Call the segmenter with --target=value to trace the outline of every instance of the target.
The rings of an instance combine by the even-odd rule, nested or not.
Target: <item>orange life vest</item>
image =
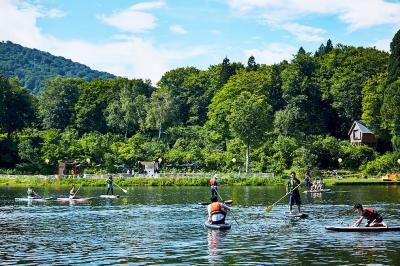
[[[211,213],[215,212],[219,212],[222,211],[221,204],[218,202],[214,202],[212,203],[211,204],[210,209]]]
[[[367,218],[369,220],[374,220],[379,218],[381,216],[378,213],[378,212],[371,208],[364,208],[363,211],[363,217]]]
[[[211,178],[210,181],[210,185],[213,186],[217,186],[217,180],[215,178]]]

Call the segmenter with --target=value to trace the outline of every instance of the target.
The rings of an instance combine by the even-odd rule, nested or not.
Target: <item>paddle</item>
[[[274,205],[276,205],[278,203],[284,198],[288,195],[295,189],[301,185],[301,183],[295,187],[287,193],[277,201],[271,205],[264,209],[268,212],[271,212]]]
[[[233,214],[232,208],[231,210],[230,208],[232,216],[238,226],[239,224],[236,219],[234,215]],[[224,201],[216,189],[215,191],[216,193],[222,202],[224,202]]]
[[[114,183],[117,187],[121,189],[124,193],[127,193],[128,191],[122,188],[116,183]]]

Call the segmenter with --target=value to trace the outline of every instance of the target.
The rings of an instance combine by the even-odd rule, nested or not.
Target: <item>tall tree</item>
[[[267,104],[265,95],[260,96],[246,92],[242,92],[238,98],[233,103],[230,115],[227,118],[230,128],[234,133],[237,136],[246,144],[246,173],[249,173],[250,161],[250,147],[257,145],[264,139],[265,135],[272,123],[272,110],[271,105]]]
[[[390,45],[390,51],[391,51],[389,59],[388,72],[387,84],[389,84],[395,81],[400,78],[400,29],[394,36]]]
[[[147,101],[147,95],[149,95],[152,90],[151,85],[140,80],[134,80],[130,81],[126,80],[123,84],[118,96],[110,102],[105,112],[106,120],[109,127],[119,133],[123,133],[127,140],[128,135],[137,130],[143,129],[147,112],[143,106]]]
[[[147,106],[147,112],[146,123],[148,128],[154,129],[158,129],[158,138],[161,138],[162,131],[164,126],[168,123],[172,121],[176,111],[173,98],[171,94],[167,91],[162,90],[154,91],[151,97],[150,102]]]
[[[46,81],[43,90],[39,97],[39,113],[42,123],[44,129],[56,128],[57,129],[63,129],[72,123],[75,117],[75,104],[77,103],[79,94],[78,87],[85,81],[81,79],[65,78],[57,78]]]
[[[400,99],[400,78],[398,80],[390,84],[385,90],[382,108],[381,112],[382,114],[382,123],[384,128],[390,130],[392,137],[392,144],[395,150],[400,150],[400,105],[399,107]]]
[[[248,60],[247,67],[245,68],[249,71],[256,71],[258,67],[257,62],[256,64],[255,58],[254,56],[250,56]]]
[[[9,139],[11,133],[29,126],[35,121],[36,117],[36,102],[32,95],[29,94],[26,89],[20,86],[18,80],[14,79],[10,79],[0,74],[0,130],[6,133]]]

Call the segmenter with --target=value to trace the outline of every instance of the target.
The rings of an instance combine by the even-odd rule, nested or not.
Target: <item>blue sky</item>
[[[212,64],[220,63],[226,55],[230,60],[246,63],[249,56],[254,55],[258,63],[270,64],[291,59],[301,45],[309,52],[313,52],[330,37],[334,44],[340,43],[358,46],[374,46],[382,50],[388,50],[390,41],[394,34],[400,27],[400,0],[338,0],[334,1],[320,0],[160,0],[148,1],[126,0],[0,0],[0,40],[9,40],[31,48],[35,48],[68,58],[87,65],[92,68],[131,78],[151,79],[155,84],[166,71],[177,67],[192,66],[205,69]]]

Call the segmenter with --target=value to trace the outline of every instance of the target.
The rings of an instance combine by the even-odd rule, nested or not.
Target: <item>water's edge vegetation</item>
[[[97,178],[64,178],[48,177],[46,178],[35,176],[29,177],[15,177],[11,178],[3,177],[0,178],[0,186],[21,187],[69,187],[73,185],[81,187],[101,187],[106,185],[106,178],[101,178],[100,176]],[[172,177],[150,178],[139,177],[131,178],[115,178],[114,180],[118,185],[123,187],[144,186],[209,186],[210,177],[205,176],[203,177]],[[219,179],[224,186],[266,186],[285,185],[287,180],[284,176],[264,177],[251,177],[228,175]],[[331,186],[341,184],[392,184],[390,183],[397,184],[397,182],[384,182],[379,178],[359,178],[352,177],[339,180],[332,178],[324,179],[326,186]]]

